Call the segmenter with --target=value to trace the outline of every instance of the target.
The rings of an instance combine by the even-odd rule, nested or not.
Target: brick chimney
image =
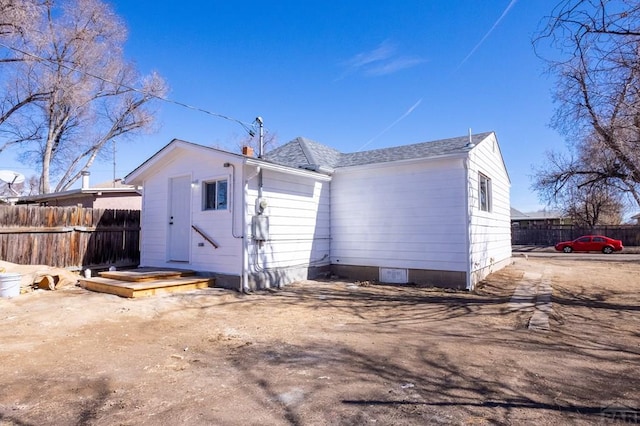
[[[242,154],[246,156],[253,157],[254,155],[254,151],[252,147],[248,146],[243,146],[242,149]]]

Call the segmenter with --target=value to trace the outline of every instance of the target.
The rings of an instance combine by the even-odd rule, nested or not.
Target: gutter
[[[246,201],[246,196],[248,185],[248,181],[245,182],[244,175],[244,168],[243,166],[241,176],[242,188],[241,205],[242,231],[241,235],[242,243],[242,254],[241,258],[242,268],[242,277],[240,285],[240,293],[246,293],[248,289],[248,239],[246,238],[247,226],[246,213],[245,209]]]
[[[242,268],[242,274],[239,291],[244,294],[248,286],[247,257],[246,254],[247,250],[246,225],[245,205],[246,199],[246,189],[247,185],[244,178],[244,167],[242,167],[242,172],[240,176],[242,185],[241,190],[240,208],[237,210],[240,212],[242,220],[242,232],[239,236],[235,234],[235,218],[237,204],[236,197],[233,195],[233,208],[231,212],[231,233],[234,238],[242,240],[241,260]],[[226,161],[223,166],[232,168],[232,186],[234,193],[236,190],[236,169],[234,164]]]

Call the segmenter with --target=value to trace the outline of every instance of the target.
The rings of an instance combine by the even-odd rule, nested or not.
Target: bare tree
[[[10,78],[6,76],[2,102],[5,120],[0,122],[0,150],[12,145],[20,145],[22,161],[37,164],[40,171],[40,192],[45,193],[67,189],[80,178],[82,172],[90,167],[109,142],[152,128],[153,112],[149,108],[149,102],[165,94],[165,83],[155,74],[141,78],[132,66],[124,61],[122,47],[126,37],[126,29],[109,6],[99,0],[51,0],[46,2],[38,21],[38,30],[27,34],[9,48],[11,56],[6,54],[4,68],[10,68]]]
[[[22,86],[12,77],[15,70],[6,66],[6,64],[25,61],[23,56],[8,48],[1,49],[8,44],[19,48],[24,46],[28,37],[33,35],[37,27],[38,15],[44,12],[43,2],[32,0],[0,0],[0,51],[0,66],[5,65],[0,74],[0,84],[6,84],[5,88],[0,94],[0,138],[4,132],[5,138],[0,139],[0,152],[12,145],[17,144],[30,138],[19,137],[20,132],[15,125],[7,127],[2,125],[19,110],[29,105],[35,101],[44,99],[44,94],[36,92],[34,86],[28,89]]]
[[[545,164],[537,169],[534,178],[533,187],[545,202],[561,210],[576,223],[590,227],[607,224],[621,224],[625,203],[624,194],[634,194],[634,189],[619,172],[619,164],[614,154],[594,135],[574,147],[575,155],[563,155],[556,152],[548,152]]]
[[[602,181],[590,182],[579,170],[579,162],[553,152],[548,154],[546,167],[537,171],[533,187],[547,204],[561,211],[567,216],[573,219],[574,223],[590,227],[600,224],[620,224],[624,204],[620,200],[620,193],[612,190]],[[573,170],[572,174],[566,170]]]
[[[574,176],[580,176],[577,180],[582,187],[596,184],[608,186],[610,190],[626,192],[632,196],[636,204],[640,206],[640,66],[640,2],[633,0],[562,0],[549,16],[544,28],[534,42],[537,51],[549,61],[550,69],[557,77],[557,88],[555,92],[556,110],[552,125],[567,137],[567,141],[578,156],[584,158],[595,140],[599,148],[606,154],[604,163],[596,161],[580,162],[568,161],[551,163],[549,168],[554,169],[558,180],[555,186],[562,187],[568,183],[575,183]],[[553,48],[552,53],[546,53],[546,41]],[[552,172],[546,178],[554,177]]]
[[[239,152],[244,147],[250,147],[253,149],[256,156],[259,155],[260,147],[259,135],[256,133],[252,134],[248,134],[244,137],[236,140],[234,148]],[[275,148],[278,144],[277,134],[265,131],[263,138],[263,148],[265,153],[270,150]]]
[[[7,37],[17,37],[24,36],[27,32],[31,30],[39,9],[43,6],[44,1],[28,0],[0,0],[0,36]]]
[[[575,186],[571,188],[565,193],[564,212],[577,225],[593,228],[598,225],[617,225],[621,224],[623,219],[622,214],[624,209],[623,204],[620,199],[620,194],[612,191],[611,188],[600,183],[596,183],[588,186]]]

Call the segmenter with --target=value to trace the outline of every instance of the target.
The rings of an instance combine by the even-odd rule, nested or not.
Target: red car
[[[615,251],[621,251],[623,247],[622,241],[599,235],[589,235],[580,237],[572,241],[560,242],[555,245],[555,249],[558,251],[562,251],[566,253],[570,253],[574,251],[580,251],[584,252],[593,251],[600,251],[606,254],[609,254]]]

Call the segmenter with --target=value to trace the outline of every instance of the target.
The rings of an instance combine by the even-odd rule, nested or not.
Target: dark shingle
[[[264,156],[265,160],[292,167],[312,168],[317,167],[333,168],[353,166],[431,157],[461,153],[469,150],[469,136],[459,137],[415,144],[345,154],[327,146],[305,138],[299,137],[284,145],[269,152]],[[473,145],[477,144],[489,136],[491,132],[480,133],[472,136]]]
[[[298,167],[305,164],[310,164],[309,159],[306,155],[301,145],[300,139],[303,139],[299,137],[269,152],[264,155],[264,159],[276,163],[293,167]]]

